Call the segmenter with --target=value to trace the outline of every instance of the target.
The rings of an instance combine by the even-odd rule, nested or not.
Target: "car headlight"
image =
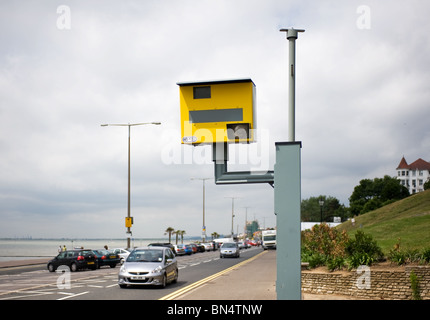
[[[122,273],[126,273],[126,266],[124,265],[122,265],[119,272]]]
[[[159,266],[153,270],[152,273],[157,273],[161,272],[162,268],[163,267]]]

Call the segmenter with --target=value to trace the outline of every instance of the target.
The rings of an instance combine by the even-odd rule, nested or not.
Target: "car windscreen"
[[[235,248],[236,246],[236,244],[234,243],[224,243],[222,246],[222,248]]]
[[[126,261],[129,262],[162,262],[163,260],[163,250],[151,249],[137,249],[133,251],[132,251],[128,257]]]
[[[276,240],[276,235],[267,235],[263,237],[263,240],[266,241],[272,241]]]

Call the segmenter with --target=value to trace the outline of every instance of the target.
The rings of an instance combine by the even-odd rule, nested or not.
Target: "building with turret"
[[[410,164],[409,165],[404,157],[403,156],[397,168],[397,179],[400,180],[400,184],[408,188],[411,195],[418,192],[424,191],[424,183],[428,181],[430,177],[430,163],[420,158]]]

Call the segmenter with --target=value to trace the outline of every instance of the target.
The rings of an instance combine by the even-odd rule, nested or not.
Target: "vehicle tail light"
[[[104,255],[100,258],[103,260],[107,259],[106,258],[106,256]]]
[[[86,259],[83,257],[85,256],[80,255],[77,257],[78,262],[79,261]]]

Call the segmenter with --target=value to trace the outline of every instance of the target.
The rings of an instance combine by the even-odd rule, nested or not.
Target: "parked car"
[[[189,255],[193,254],[193,250],[191,246],[192,245],[187,244],[186,246],[185,244],[185,252],[188,256]]]
[[[121,288],[125,288],[129,285],[156,285],[164,287],[170,282],[174,283],[177,282],[178,276],[178,270],[176,258],[170,248],[154,246],[150,247],[137,248],[132,251],[120,269],[118,276],[118,283]]]
[[[205,252],[205,246],[201,243],[197,243],[195,244],[197,248],[197,252]]]
[[[72,250],[68,250],[61,252],[54,258],[48,262],[47,267],[50,272],[54,272],[58,267],[62,266],[66,266],[70,268],[70,271],[74,272],[81,269],[86,269],[88,268],[93,270],[97,269],[98,265],[97,261],[97,257],[93,251],[88,249],[76,249]]]
[[[193,253],[197,253],[198,251],[197,246],[194,244],[189,244],[193,252]]]
[[[220,249],[220,258],[230,257],[234,257],[239,258],[240,256],[240,250],[237,243],[235,242],[226,242],[224,243],[223,243]]]
[[[174,245],[175,250],[177,255],[185,255],[186,253],[185,249],[185,245],[181,244],[177,244],[179,245]]]
[[[130,253],[130,251],[126,249],[122,248],[116,248],[111,250],[112,253],[119,255],[120,259],[120,264],[123,264],[124,262],[127,258]]]
[[[205,247],[205,251],[209,251],[214,250],[213,247],[213,243],[209,242],[210,243],[203,243],[204,247]]]
[[[107,265],[111,267],[111,268],[115,268],[118,263],[119,265],[121,258],[120,260],[120,256],[114,253],[104,249],[98,249],[96,250],[92,250],[95,254],[97,256],[98,268],[102,266],[106,266]]]
[[[170,243],[151,243],[147,246],[150,247],[165,247],[170,248],[172,252],[176,255],[176,251],[175,250],[174,245],[173,245]]]

